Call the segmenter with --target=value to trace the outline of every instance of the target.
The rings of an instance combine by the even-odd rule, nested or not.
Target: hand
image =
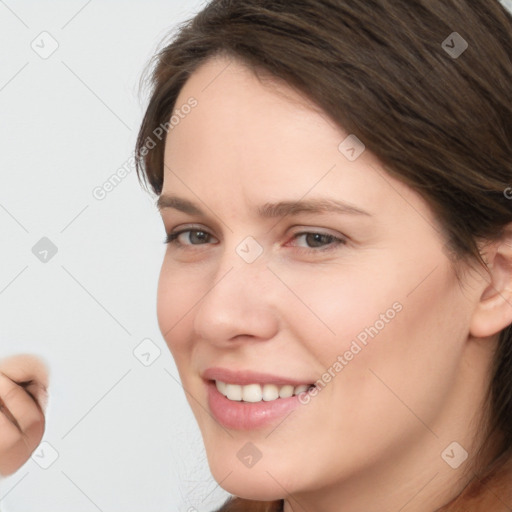
[[[47,403],[48,369],[39,358],[28,354],[23,354],[0,359],[0,476],[7,476],[18,470],[30,457],[41,441],[45,430],[45,419],[44,410]]]

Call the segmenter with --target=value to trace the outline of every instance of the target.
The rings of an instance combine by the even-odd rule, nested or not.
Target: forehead
[[[399,207],[397,192],[403,197],[413,194],[411,190],[385,173],[376,158],[367,150],[353,162],[338,150],[340,145],[350,134],[337,125],[313,103],[282,82],[272,80],[266,76],[263,83],[241,62],[225,57],[217,57],[206,62],[193,73],[182,89],[176,102],[175,113],[193,97],[198,103],[187,115],[180,115],[180,122],[169,131],[165,145],[164,193],[177,193],[194,201],[210,202],[215,198],[217,208],[262,204],[266,202],[315,196],[330,195],[354,204],[368,211],[389,208],[390,199]],[[402,201],[404,209],[410,201]]]
[[[326,170],[334,164],[339,155],[337,147],[344,134],[314,106],[285,84],[268,80],[262,85],[251,71],[238,61],[223,57],[217,57],[208,61],[196,70],[182,88],[175,106],[175,113],[192,97],[197,100],[197,106],[192,109],[189,114],[180,116],[180,122],[170,130],[166,140],[165,164],[178,172],[186,170],[189,177],[196,173],[212,175],[212,170],[219,179],[227,171],[236,169],[239,177],[247,173],[247,178],[262,178],[264,171],[271,171],[275,178],[283,172],[286,179],[298,178],[297,167],[309,166],[312,172]]]
[[[175,109],[179,110],[192,97],[197,100],[197,106],[168,134],[166,147],[172,158],[186,152],[192,156],[186,149],[201,147],[202,154],[213,149],[217,156],[220,141],[227,157],[237,152],[239,157],[251,150],[251,159],[258,155],[265,157],[271,150],[276,157],[292,148],[298,153],[300,149],[299,144],[314,131],[318,132],[315,143],[323,138],[327,147],[331,141],[331,150],[335,153],[338,139],[343,135],[317,106],[284,83],[266,76],[262,77],[263,83],[240,61],[218,56],[201,65],[184,85],[177,99]],[[325,140],[326,132],[330,132],[331,140]]]

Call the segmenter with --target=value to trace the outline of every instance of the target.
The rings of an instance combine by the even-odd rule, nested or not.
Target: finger
[[[15,472],[30,456],[32,452],[28,444],[26,439],[7,417],[3,414],[0,414],[0,476],[7,476]]]
[[[5,357],[0,359],[0,371],[16,382],[21,382],[31,380],[38,382],[44,387],[48,388],[48,379],[49,371],[47,366],[40,357],[29,354],[18,354],[13,356]]]
[[[32,440],[32,438],[37,437],[44,432],[44,424],[45,422],[44,415],[34,400],[27,393],[24,388],[18,385],[3,375],[0,375],[0,398],[3,402],[4,416],[18,429],[20,433]]]
[[[4,418],[8,420],[14,426],[19,430],[21,431],[21,428],[18,423],[16,419],[12,414],[6,405],[0,397],[0,412]]]
[[[0,359],[0,374],[4,375],[13,381],[23,386],[27,391],[38,403],[40,407],[44,410],[48,399],[48,384],[49,374],[48,367],[40,358],[30,354],[20,354]]]
[[[34,380],[30,380],[23,382],[18,382],[17,384],[22,387],[25,391],[32,399],[44,415],[48,402],[49,395],[48,394],[48,390],[39,383]]]

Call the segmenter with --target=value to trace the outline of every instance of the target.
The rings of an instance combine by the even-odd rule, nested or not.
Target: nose
[[[195,334],[201,339],[220,346],[233,346],[234,342],[247,341],[247,339],[266,340],[273,338],[277,332],[279,324],[279,312],[276,293],[278,283],[270,270],[266,267],[266,263],[264,258],[248,264],[235,254],[225,258],[212,279],[208,284],[207,291],[195,309],[194,326]]]

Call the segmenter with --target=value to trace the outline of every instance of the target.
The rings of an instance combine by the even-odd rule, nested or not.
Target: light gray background
[[[164,36],[179,22],[193,15],[205,4],[196,0],[106,1],[0,1],[0,357],[25,352],[41,356],[51,369],[50,396],[44,440],[31,459],[16,473],[0,481],[0,507],[3,512],[141,512],[186,511],[193,506],[200,512],[213,510],[228,496],[210,476],[200,434],[178,380],[178,373],[156,323],[156,286],[164,248],[164,230],[152,197],[141,189],[133,169],[102,201],[94,198],[92,191],[110,178],[131,157],[147,97],[138,96],[138,82],[144,67]],[[31,248],[46,236],[59,250],[52,258],[42,250],[37,258]],[[49,51],[58,42],[58,49],[46,59],[31,48]]]
[[[101,201],[94,198],[92,191],[109,179],[131,157],[146,98],[137,97],[139,76],[161,40],[175,25],[199,10],[204,3],[197,0],[105,1],[94,0],[42,1],[0,0],[0,357],[25,352],[41,355],[52,371],[45,437],[31,459],[15,474],[0,481],[0,507],[3,512],[138,512],[189,511],[210,512],[228,496],[210,476],[199,431],[178,381],[176,368],[158,329],[156,314],[156,287],[164,246],[164,231],[152,198],[139,187],[133,167],[127,177]],[[43,236],[49,238],[59,251],[44,263],[31,250]],[[45,60],[31,48],[32,43],[41,51],[51,49],[52,40],[39,35],[46,30],[60,46]],[[512,0],[502,1],[512,10]]]

